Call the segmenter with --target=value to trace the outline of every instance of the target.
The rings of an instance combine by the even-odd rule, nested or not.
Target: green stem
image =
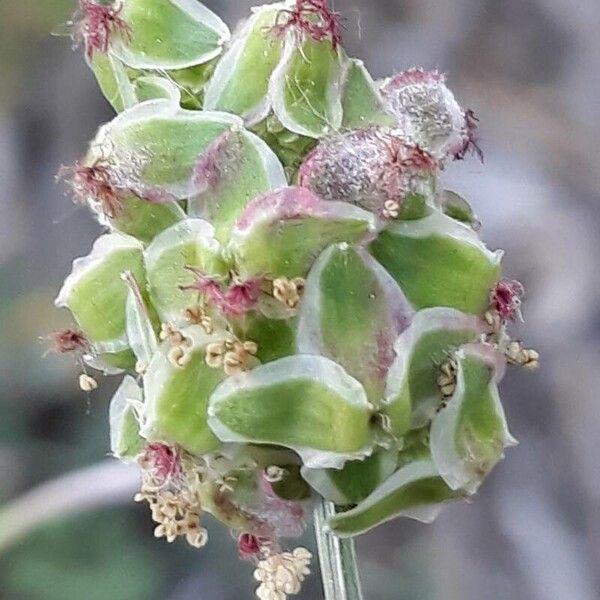
[[[354,543],[353,539],[341,539],[327,532],[325,525],[329,517],[333,516],[336,512],[334,504],[322,499],[318,499],[314,511],[314,522],[325,600],[363,600],[362,596]]]

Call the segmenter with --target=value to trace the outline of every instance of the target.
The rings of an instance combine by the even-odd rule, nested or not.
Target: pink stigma
[[[220,308],[227,315],[236,316],[240,316],[256,308],[261,290],[262,282],[260,279],[252,278],[241,283],[235,284],[228,289],[223,298]]]
[[[244,533],[239,536],[238,541],[238,549],[239,555],[242,560],[250,560],[261,552],[261,544],[258,537],[249,533]]]
[[[143,457],[148,469],[163,483],[178,478],[182,473],[181,457],[178,450],[165,444],[157,443],[152,443],[147,446]]]
[[[114,218],[118,213],[121,207],[118,191],[112,183],[109,169],[105,166],[96,165],[94,166],[84,166],[76,162],[72,167],[63,167],[59,170],[58,178],[66,179],[70,180],[71,185],[73,192],[73,201],[79,204],[84,204],[88,199],[92,198],[99,202],[103,213],[110,218]]]
[[[84,352],[89,350],[91,346],[89,341],[83,332],[78,330],[62,329],[54,332],[49,335],[48,338],[52,345],[52,349],[58,353],[68,353],[80,351]]]
[[[76,26],[73,38],[77,43],[84,41],[87,58],[91,60],[96,52],[106,54],[109,48],[112,35],[116,32],[120,32],[127,38],[131,38],[131,31],[129,25],[118,16],[122,10],[122,3],[116,6],[102,5],[92,0],[80,0],[78,13],[75,20]]]
[[[517,317],[521,318],[520,308],[521,304],[521,298],[524,293],[524,287],[519,281],[506,279],[503,279],[497,282],[490,295],[490,307],[495,310],[503,321],[513,320]]]
[[[477,132],[479,120],[472,109],[467,109],[465,112],[465,133],[463,145],[454,153],[454,160],[463,160],[469,152],[477,156],[483,164],[484,158],[483,152],[478,144],[478,136]]]
[[[233,285],[224,291],[216,279],[206,276],[200,269],[189,266],[184,267],[193,273],[197,276],[197,280],[193,283],[187,286],[181,286],[180,290],[187,291],[192,290],[204,295],[207,301],[219,309],[225,316],[240,316],[256,308],[261,290],[262,280],[254,278]]]
[[[342,43],[341,22],[339,14],[331,10],[328,5],[328,0],[297,0],[295,8],[280,11],[286,18],[285,22],[277,24],[274,28],[274,32],[279,36],[283,36],[286,32],[292,28],[304,35],[318,42],[330,40],[334,51]]]

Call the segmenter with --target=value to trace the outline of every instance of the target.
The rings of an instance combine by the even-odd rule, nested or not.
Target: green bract
[[[110,52],[129,66],[140,69],[162,69],[169,70],[186,68],[205,63],[219,55],[224,44],[229,38],[229,30],[219,17],[196,0],[124,0],[120,16],[128,26],[128,33],[117,36],[112,43]]]
[[[145,406],[143,434],[149,441],[159,441],[180,445],[191,453],[200,454],[215,450],[219,445],[219,441],[207,424],[207,406],[210,395],[225,375],[220,371],[211,368],[206,364],[205,357],[206,346],[211,340],[199,327],[191,327],[186,330],[186,335],[192,338],[191,358],[184,366],[178,367],[171,364],[166,356],[168,349],[163,346],[154,356],[144,377]]]
[[[142,244],[134,238],[115,233],[101,236],[95,243],[92,252],[87,256],[76,260],[73,265],[73,271],[66,280],[56,300],[56,305],[69,308],[80,327],[92,343],[98,353],[116,354],[128,348],[126,329],[126,307],[129,288],[120,275],[125,272],[131,272],[142,285],[145,281]]]
[[[501,275],[500,263],[503,253],[489,251],[473,230],[465,225],[437,211],[431,215],[421,219],[397,223],[381,233],[371,246],[373,254],[398,282],[415,308],[424,308],[438,306],[448,306],[471,314],[482,314],[488,305],[490,290]]]
[[[447,405],[433,419],[431,431],[431,449],[434,461],[441,476],[452,489],[463,489],[473,494],[490,470],[503,456],[503,448],[517,443],[508,431],[497,388],[497,384],[503,373],[504,365],[502,358],[494,349],[482,344],[467,344],[456,353],[457,371],[457,383],[456,390]]]
[[[401,515],[430,523],[445,503],[472,495],[514,441],[509,433],[497,390],[507,362],[535,367],[538,355],[510,339],[507,325],[520,314],[521,283],[501,279],[502,251],[490,251],[480,237],[476,215],[463,197],[442,188],[443,169],[450,160],[477,152],[474,114],[459,107],[441,74],[413,68],[377,83],[360,60],[348,57],[342,46],[340,21],[324,1],[288,0],[256,8],[233,36],[219,18],[195,0],[124,0],[122,4],[82,2],[83,24],[78,35],[103,91],[120,115],[99,129],[84,160],[70,170],[76,202],[88,205],[108,232],[97,240],[90,255],[77,260],[56,301],[71,311],[79,330],[57,336],[59,351],[74,350],[86,364],[112,374],[128,370],[109,407],[113,455],[140,464],[143,485],[140,498],[152,503],[157,536],[185,536],[194,547],[206,542],[198,517],[205,511],[239,533],[241,555],[265,541],[301,535],[306,503],[312,492],[338,505],[338,512],[327,524],[332,535],[353,536]],[[270,545],[254,551],[259,558],[268,556]],[[86,374],[81,387],[95,387]]]
[[[341,467],[347,460],[368,456],[372,452],[374,440],[370,424],[370,411],[365,393],[361,385],[344,371],[340,366],[325,358],[312,356],[286,357],[256,368],[250,373],[229,379],[219,386],[211,398],[209,408],[209,424],[222,441],[276,444],[294,449],[309,467]]]

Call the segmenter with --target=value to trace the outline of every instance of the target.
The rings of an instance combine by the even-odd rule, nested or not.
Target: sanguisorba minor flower
[[[309,571],[310,555],[304,548],[285,549],[285,540],[302,534],[311,499],[322,496],[341,508],[327,524],[332,536],[354,536],[401,515],[430,523],[447,502],[471,497],[514,440],[508,431],[497,388],[508,363],[534,369],[540,357],[508,334],[510,322],[521,317],[522,284],[502,277],[502,251],[490,251],[479,237],[479,223],[466,200],[442,186],[443,169],[452,161],[480,154],[474,111],[462,109],[439,72],[412,68],[376,83],[360,60],[349,57],[342,46],[341,21],[324,0],[289,0],[257,7],[232,36],[220,17],[193,0],[82,0],[73,23],[73,34],[118,116],[100,128],[84,158],[61,174],[71,179],[75,201],[89,207],[107,231],[95,241],[90,255],[77,259],[56,301],[70,310],[77,325],[50,338],[57,351],[74,353],[82,367],[81,387],[90,392],[98,386],[90,368],[109,374],[126,373],[110,408],[111,450],[117,458],[139,465],[142,485],[136,499],[149,505],[157,537],[203,546],[208,542],[203,520],[208,513],[235,532],[241,558],[255,562],[258,598],[273,600],[297,593]]]

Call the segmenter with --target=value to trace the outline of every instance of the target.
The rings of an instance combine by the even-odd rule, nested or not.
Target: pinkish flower
[[[496,283],[490,294],[490,307],[495,310],[503,321],[514,320],[516,317],[521,318],[520,308],[521,304],[521,298],[524,293],[524,287],[519,281],[507,279],[502,279]]]
[[[108,51],[112,37],[116,31],[127,38],[131,38],[131,31],[128,25],[119,15],[122,9],[122,5],[105,5],[99,4],[92,0],[80,0],[79,9],[74,20],[75,28],[72,38],[78,43],[83,42],[85,46],[86,56],[91,60],[96,52],[104,54]]]
[[[285,18],[284,22],[277,24],[273,29],[277,36],[282,36],[292,28],[302,36],[305,36],[318,42],[330,40],[334,51],[342,42],[341,23],[339,14],[331,10],[328,5],[328,0],[297,0],[295,7],[290,10],[282,10],[281,13]]]
[[[181,455],[178,449],[161,443],[152,443],[146,446],[142,459],[142,463],[145,469],[151,472],[154,477],[161,483],[166,483],[180,477],[182,473]]]
[[[205,275],[197,267],[186,266],[185,268],[193,273],[197,276],[197,280],[192,284],[179,288],[185,291],[190,290],[194,290],[203,295],[207,301],[220,310],[227,316],[240,316],[256,308],[261,290],[262,284],[262,280],[258,278],[252,278],[242,282],[233,284],[225,292],[222,288],[220,283],[215,279]]]
[[[262,281],[257,278],[252,278],[241,283],[235,284],[228,289],[224,296],[220,307],[224,313],[234,316],[244,314],[255,309],[258,301],[262,285]]]
[[[180,286],[181,291],[196,291],[200,294],[205,296],[208,301],[214,304],[221,304],[223,300],[224,294],[218,281],[214,278],[207,276],[198,268],[191,266],[185,266],[185,269],[194,274],[197,278],[193,283],[185,286]]]
[[[262,550],[262,545],[258,537],[249,533],[242,533],[238,539],[238,551],[239,555],[242,560],[251,560],[257,556]]]

